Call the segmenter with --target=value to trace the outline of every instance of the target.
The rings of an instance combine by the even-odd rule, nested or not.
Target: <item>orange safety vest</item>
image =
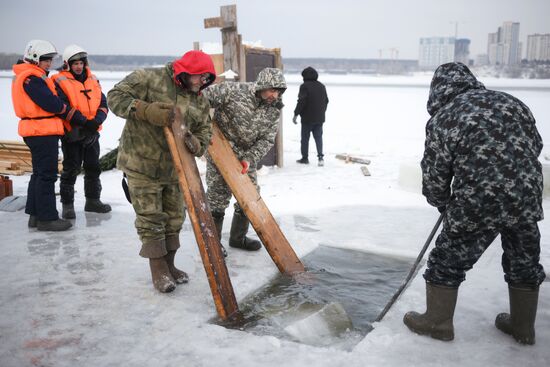
[[[101,102],[102,91],[98,79],[93,75],[88,66],[84,69],[88,76],[83,83],[75,79],[70,71],[62,71],[51,77],[54,81],[62,90],[68,98],[70,106],[78,110],[88,119],[92,119],[95,117]],[[68,132],[72,130],[72,128],[69,121],[64,121],[64,125]],[[99,132],[101,129],[101,125],[98,130]]]
[[[13,65],[13,71],[15,74],[12,84],[12,100],[16,116],[20,118],[18,129],[19,135],[23,137],[38,136],[64,135],[63,123],[61,118],[50,112],[44,110],[34,102],[24,90],[23,84],[28,77],[33,76],[42,78],[54,95],[57,95],[53,81],[47,76],[44,70],[35,65],[26,63]]]

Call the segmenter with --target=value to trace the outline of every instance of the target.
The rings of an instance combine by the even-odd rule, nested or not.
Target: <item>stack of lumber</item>
[[[21,175],[27,172],[32,172],[32,165],[31,154],[29,149],[24,142],[16,141],[0,141],[0,174]]]
[[[20,141],[2,141],[0,143],[0,174],[11,175],[22,175],[28,172],[32,172],[32,162],[30,150],[24,142]],[[61,164],[59,164],[59,169],[61,169]]]

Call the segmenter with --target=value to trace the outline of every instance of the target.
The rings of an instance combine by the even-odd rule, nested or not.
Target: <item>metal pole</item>
[[[381,320],[399,297],[403,291],[408,285],[411,279],[413,278],[417,271],[417,268],[425,253],[430,244],[442,221],[446,212],[443,212],[438,219],[418,256],[416,260],[408,274],[405,280],[397,291],[390,300],[382,311],[375,320],[376,323]]]

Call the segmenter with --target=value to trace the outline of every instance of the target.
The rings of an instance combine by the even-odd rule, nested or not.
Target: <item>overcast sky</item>
[[[485,52],[488,33],[495,32],[502,22],[510,20],[520,22],[520,41],[524,43],[525,52],[527,34],[550,33],[550,0],[331,0],[258,0],[219,1],[215,0],[117,0],[57,1],[2,0],[0,4],[0,52],[22,53],[29,39],[45,39],[53,42],[60,53],[67,44],[75,43],[87,49],[90,54],[179,55],[192,48],[193,41],[210,42],[222,42],[219,29],[203,29],[203,19],[218,16],[220,5],[237,4],[238,30],[245,41],[255,42],[260,41],[264,47],[281,47],[283,57],[378,58],[380,49],[384,58],[390,57],[389,49],[397,48],[401,59],[417,59],[419,38],[430,36],[455,36],[455,22],[458,22],[458,36],[471,39],[471,56]]]

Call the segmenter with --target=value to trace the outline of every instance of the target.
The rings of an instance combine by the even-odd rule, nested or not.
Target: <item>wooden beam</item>
[[[206,199],[204,190],[194,156],[190,154],[183,143],[185,122],[178,108],[175,108],[175,120],[171,128],[165,126],[164,131],[178,176],[181,189],[187,206],[187,210],[194,232],[215,304],[218,314],[222,320],[228,320],[239,316],[238,306],[223,255],[220,242]]]
[[[212,18],[208,18],[204,19],[204,27],[205,29],[212,28],[222,28],[223,26],[223,21],[221,17],[216,17]]]
[[[212,142],[207,151],[221,174],[233,193],[236,199],[251,223],[266,249],[281,273],[292,275],[306,271],[303,265],[297,256],[250,179],[247,174],[241,174],[242,167],[228,142],[213,120],[213,131]]]
[[[221,28],[222,36],[222,42],[224,62],[224,71],[232,70],[240,75],[239,59],[240,49],[240,42],[237,27],[237,16],[236,5],[220,6],[220,16],[218,17],[204,19],[204,28]]]
[[[356,163],[364,164],[368,165],[372,162],[370,160],[361,158],[355,157],[345,154],[337,154],[335,157],[338,159],[343,160],[347,163],[351,162]]]

